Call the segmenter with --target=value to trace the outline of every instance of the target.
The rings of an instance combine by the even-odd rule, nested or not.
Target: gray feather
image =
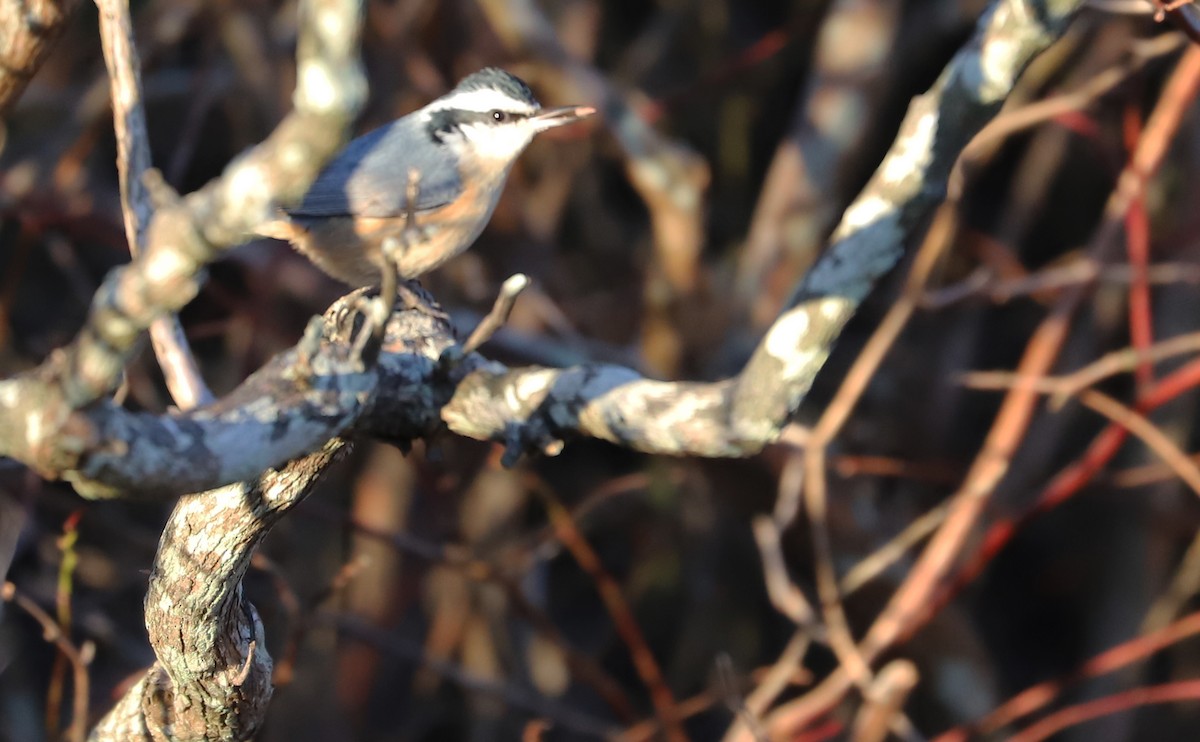
[[[403,118],[355,139],[321,173],[312,185],[299,206],[289,210],[289,215],[302,219],[341,216],[386,217],[403,215],[407,211],[406,196],[409,169],[415,168],[420,175],[415,210],[419,213],[451,203],[463,188],[457,170],[448,160],[446,152],[432,142],[426,125],[416,115]]]

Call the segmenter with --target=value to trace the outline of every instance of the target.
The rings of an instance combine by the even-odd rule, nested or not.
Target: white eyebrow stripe
[[[484,113],[497,109],[529,113],[533,113],[536,109],[525,102],[517,100],[497,90],[484,88],[465,91],[454,91],[430,104],[430,110],[457,109]]]

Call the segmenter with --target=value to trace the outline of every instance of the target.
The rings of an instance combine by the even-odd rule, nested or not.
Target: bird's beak
[[[542,131],[575,122],[596,114],[596,108],[589,106],[568,106],[555,108],[543,109],[530,117],[537,127],[538,131]]]

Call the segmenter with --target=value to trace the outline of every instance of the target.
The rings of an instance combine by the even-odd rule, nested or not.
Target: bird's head
[[[452,91],[431,103],[424,109],[431,135],[440,142],[454,146],[460,155],[469,155],[484,161],[507,166],[516,158],[539,132],[583,119],[594,114],[596,109],[588,106],[572,106],[556,108],[542,108],[524,82],[508,72],[495,68],[485,68],[463,79]]]

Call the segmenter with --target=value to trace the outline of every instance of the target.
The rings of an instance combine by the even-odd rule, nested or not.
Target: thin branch
[[[1016,695],[975,723],[944,732],[933,742],[964,742],[980,734],[991,734],[1046,707],[1064,691],[1086,679],[1104,675],[1144,659],[1187,638],[1200,633],[1200,611],[1186,616],[1163,628],[1132,639],[1094,656],[1070,674],[1036,684]]]
[[[903,555],[935,531],[944,521],[949,510],[948,502],[943,502],[928,511],[910,523],[898,534],[882,546],[860,561],[843,576],[839,587],[844,595],[848,596],[878,577],[891,566],[901,559]]]
[[[812,635],[809,629],[802,627],[795,632],[774,663],[745,699],[745,708],[756,718],[761,718],[779,696],[793,681],[812,643]]]
[[[1191,488],[1196,495],[1200,497],[1200,467],[1179,448],[1163,431],[1135,410],[1096,390],[1086,389],[1079,394],[1079,400],[1085,406],[1102,415],[1140,439],[1174,471],[1177,476]],[[999,388],[1019,390],[1029,393],[1051,394],[1059,388],[1054,381],[1023,377],[1018,374],[972,374],[963,378],[966,384],[975,388]]]
[[[804,594],[789,577],[780,542],[780,532],[775,520],[765,515],[758,515],[752,522],[753,533],[759,550],[768,597],[775,608],[798,626],[812,632],[816,630],[816,614]]]
[[[1200,700],[1200,680],[1183,680],[1159,685],[1132,689],[1064,708],[1051,714],[1037,723],[1009,737],[1009,742],[1041,742],[1066,729],[1099,718],[1148,705]]]
[[[99,8],[100,33],[106,65],[109,69],[114,126],[116,135],[120,198],[126,235],[131,255],[141,254],[154,209],[146,180],[152,164],[140,76],[140,67],[130,15],[128,0],[96,0]],[[165,315],[154,320],[150,327],[151,341],[168,389],[177,407],[184,410],[210,403],[214,397],[205,383],[176,316]]]
[[[1142,415],[1112,398],[1094,390],[1085,390],[1080,396],[1081,403],[1120,425],[1137,437],[1169,466],[1173,469],[1179,478],[1188,485],[1196,495],[1200,496],[1200,467],[1193,461],[1159,428]]]
[[[890,731],[898,724],[904,725],[903,706],[919,679],[917,668],[910,660],[893,660],[880,670],[865,695],[864,703],[857,713],[850,738],[852,742],[885,742]],[[906,734],[903,738],[912,740],[912,735]]]
[[[1168,625],[1200,590],[1200,532],[1193,537],[1166,589],[1156,598],[1147,611],[1140,628],[1142,633],[1150,633]]]
[[[87,669],[92,653],[91,645],[86,643],[82,649],[76,647],[64,633],[55,619],[34,601],[20,592],[13,583],[5,581],[0,587],[0,599],[15,604],[41,625],[45,640],[54,644],[61,654],[70,664],[73,670],[73,705],[71,723],[62,735],[72,742],[82,742],[86,734],[88,718],[89,698],[89,677]]]
[[[1128,436],[1126,428],[1112,422],[1095,437],[1081,456],[1058,472],[1038,496],[1035,503],[1017,516],[1000,517],[989,526],[976,553],[955,574],[948,585],[931,601],[928,613],[933,615],[974,580],[1022,529],[1035,518],[1059,506],[1081,491],[1115,456]],[[1200,361],[1193,361],[1163,378],[1145,397],[1138,400],[1138,410],[1144,414],[1158,408],[1200,384]]]
[[[922,300],[922,307],[930,309],[941,309],[976,296],[980,296],[1000,305],[1021,297],[1057,291],[1077,284],[1112,283],[1131,283],[1134,277],[1131,268],[1123,265],[1103,266],[1081,259],[1064,265],[1051,266],[1025,276],[993,281],[991,269],[982,266],[960,283],[928,292]],[[1164,262],[1148,266],[1144,277],[1151,285],[1200,284],[1200,267],[1182,262]]]
[[[640,678],[647,688],[657,716],[665,731],[665,736],[672,742],[685,742],[688,738],[682,726],[682,717],[675,699],[618,584],[604,567],[596,553],[580,532],[568,510],[546,488],[537,488],[558,537],[580,566],[590,577],[613,622],[618,634],[626,644],[632,661]]]
[[[506,324],[518,297],[530,284],[529,278],[523,274],[517,274],[512,275],[502,284],[501,289],[489,314],[478,324],[462,347],[462,353],[472,353],[477,350],[494,335],[496,331]]]
[[[1182,354],[1200,351],[1200,333],[1189,333],[1160,341],[1148,347],[1139,349],[1131,347],[1111,352],[1082,368],[1070,374],[1058,377],[1059,388],[1051,398],[1051,405],[1059,405],[1067,398],[1075,395],[1082,389],[1092,386],[1108,377],[1133,370],[1143,363],[1154,363]]]

